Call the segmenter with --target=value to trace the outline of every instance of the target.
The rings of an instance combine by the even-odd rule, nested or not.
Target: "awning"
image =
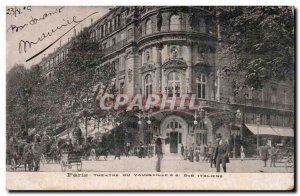
[[[68,138],[69,135],[71,138],[72,133],[71,135],[71,130],[73,129],[69,128],[64,131],[57,135],[55,136],[62,139],[64,139]]]
[[[294,137],[294,130],[292,128],[288,127],[284,127],[272,126],[272,127],[280,136],[289,137]]]
[[[96,128],[91,132],[87,135],[90,136],[94,136],[98,133],[102,133],[100,134],[106,133],[106,129],[108,131],[110,131],[114,128],[116,127],[111,124],[108,125],[103,126],[105,125],[103,125],[99,127],[99,131],[98,128]]]
[[[253,134],[258,135],[275,135],[277,136],[281,134],[278,133],[273,129],[269,126],[267,125],[259,125],[259,126],[255,124],[245,124],[245,125]]]

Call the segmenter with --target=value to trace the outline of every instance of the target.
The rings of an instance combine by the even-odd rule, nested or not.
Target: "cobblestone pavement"
[[[155,172],[156,157],[149,158],[145,158],[141,159],[137,157],[127,157],[121,156],[121,160],[117,159],[115,161],[113,156],[109,156],[106,161],[102,158],[97,161],[82,161],[82,171],[87,172],[149,172]],[[179,155],[165,155],[162,161],[162,172],[203,172],[207,173],[212,172],[216,172],[216,168],[211,168],[209,163],[200,161],[201,162],[192,162],[185,160]],[[274,173],[278,173],[287,172],[286,168],[285,168],[283,163],[277,163],[276,167],[269,167],[270,162],[267,163],[267,167],[263,167],[263,162],[260,160],[246,160],[242,161],[237,159],[235,160],[230,160],[230,163],[227,164],[227,172],[232,173],[245,173],[262,172],[267,173],[271,172]],[[61,166],[58,164],[41,164],[41,168],[40,171],[46,171],[57,172],[61,171]],[[67,171],[76,171],[76,166],[73,166],[70,170],[68,167]],[[24,168],[18,168],[17,171],[24,171]],[[9,171],[9,166],[7,166],[7,170]]]

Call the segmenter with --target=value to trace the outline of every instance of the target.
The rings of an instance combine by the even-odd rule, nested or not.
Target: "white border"
[[[256,0],[232,0],[228,1],[220,0],[203,0],[199,1],[193,0],[174,0],[170,1],[152,0],[153,1],[145,0],[134,1],[124,0],[73,0],[72,2],[68,0],[49,0],[41,2],[41,0],[30,0],[32,1],[27,1],[29,5],[78,5],[76,6],[83,5],[89,6],[98,5],[102,6],[117,5],[136,5],[134,4],[143,5],[208,5],[215,5],[213,6],[222,5],[284,5],[294,6],[299,9],[300,0],[266,0],[262,1]],[[5,137],[6,127],[5,118],[5,110],[6,106],[5,101],[6,100],[5,89],[6,79],[5,81],[6,69],[6,61],[5,63],[6,55],[5,49],[6,45],[6,33],[5,28],[2,28],[0,40],[2,47],[0,47],[1,60],[0,73],[1,74],[0,81],[0,89],[1,93],[0,100],[0,106],[1,110],[0,117],[0,128],[2,137],[0,137],[1,151],[1,173],[0,182],[1,194],[9,194],[6,190],[5,179]],[[3,27],[6,22],[5,6],[10,5],[25,5],[25,0],[13,0],[15,1],[3,0],[1,8],[1,23]],[[297,22],[296,26],[299,24],[298,15],[296,11]],[[299,93],[300,88],[297,82],[297,90]],[[299,57],[299,48],[297,52],[297,57]],[[297,75],[299,75],[299,67],[297,70]],[[300,31],[297,31],[297,38]],[[298,38],[297,43],[298,47],[299,40]],[[297,115],[297,123],[299,117]],[[156,195],[158,193],[152,193]],[[295,130],[297,131],[297,127]]]

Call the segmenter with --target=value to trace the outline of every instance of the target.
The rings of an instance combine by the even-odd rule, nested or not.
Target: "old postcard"
[[[295,18],[294,7],[258,6],[140,6],[84,7],[76,6],[6,6],[6,15],[6,178],[8,190],[293,190],[295,186],[294,159],[295,133]]]

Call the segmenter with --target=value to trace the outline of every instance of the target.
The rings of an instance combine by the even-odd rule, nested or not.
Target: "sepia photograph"
[[[6,186],[8,190],[182,190],[293,190],[295,186],[295,96],[296,92],[295,31],[295,7],[289,6],[6,6]]]

